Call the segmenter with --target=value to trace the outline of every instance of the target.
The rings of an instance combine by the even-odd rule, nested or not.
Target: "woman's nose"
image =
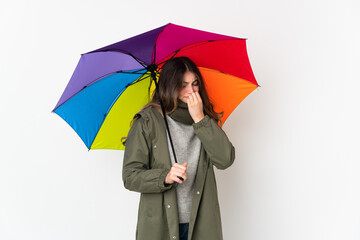
[[[194,91],[194,88],[191,84],[188,88],[188,92],[191,93],[195,92]]]

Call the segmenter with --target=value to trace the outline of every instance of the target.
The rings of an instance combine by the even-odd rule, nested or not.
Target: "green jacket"
[[[164,185],[165,178],[171,167],[171,162],[168,147],[166,127],[163,117],[155,108],[148,108],[139,113],[141,117],[135,121],[129,132],[125,149],[123,167],[123,179],[125,188],[141,193],[136,234],[136,240],[179,240],[179,226],[177,200],[175,184]],[[189,225],[189,240],[223,240],[219,205],[218,200],[216,183],[213,166],[219,169],[225,169],[231,165],[235,158],[235,149],[224,132],[215,121],[206,115],[201,121],[192,124],[196,135],[202,141],[200,155],[194,187],[194,194],[192,202],[192,207]]]

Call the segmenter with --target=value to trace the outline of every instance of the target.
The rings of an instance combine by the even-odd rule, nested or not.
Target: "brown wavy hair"
[[[185,72],[189,71],[193,73],[197,78],[199,82],[199,93],[201,97],[203,104],[203,110],[205,114],[212,118],[217,122],[220,122],[220,126],[222,126],[222,120],[223,112],[219,113],[215,112],[213,105],[210,101],[205,87],[203,78],[198,68],[194,62],[190,58],[186,57],[174,57],[174,58],[167,60],[165,64],[162,66],[159,78],[158,85],[159,89],[159,93],[155,90],[153,94],[152,99],[149,103],[144,106],[141,110],[145,109],[149,107],[154,107],[160,111],[160,97],[166,113],[167,114],[172,113],[177,107],[178,97],[183,83],[183,79]],[[136,117],[134,120],[138,119]]]
[[[172,113],[177,107],[179,93],[181,89],[183,83],[183,79],[185,72],[189,71],[193,73],[197,78],[199,82],[199,93],[201,97],[203,104],[203,112],[222,126],[223,122],[222,123],[223,112],[218,113],[214,111],[214,107],[209,98],[205,87],[203,78],[197,66],[190,58],[186,57],[175,57],[166,61],[164,65],[160,68],[160,74],[158,82],[158,89],[159,93],[155,90],[152,97],[151,101],[143,107],[140,111],[150,107],[154,107],[156,109],[161,112],[160,101],[159,99],[161,99],[166,114]],[[130,125],[140,117],[137,114],[132,120]],[[125,145],[126,137],[123,137],[122,140]]]

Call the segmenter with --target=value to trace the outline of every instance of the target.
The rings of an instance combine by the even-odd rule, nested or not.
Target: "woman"
[[[171,239],[216,240],[223,240],[216,184],[213,166],[219,169],[225,169],[233,163],[235,156],[235,149],[223,131],[217,123],[221,121],[221,115],[215,112],[206,92],[201,73],[193,62],[188,57],[178,57],[167,61],[162,68],[159,79],[159,94],[155,91],[152,100],[136,116],[127,138],[123,166],[123,179],[125,188],[141,193],[138,216],[136,239],[141,240],[167,240]],[[165,111],[178,163],[175,163],[165,124],[159,102],[159,98],[161,98]]]

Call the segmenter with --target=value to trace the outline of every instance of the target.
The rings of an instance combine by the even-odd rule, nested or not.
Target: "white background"
[[[0,160],[0,240],[63,240],[134,239],[139,194],[124,189],[121,176],[123,151],[105,150],[88,151],[78,136],[60,117],[51,113],[71,76],[81,54],[164,25],[170,22],[185,26],[228,35],[247,38],[248,53],[256,77],[261,87],[244,100],[225,123],[224,128],[236,149],[236,159],[232,167],[224,171],[216,171],[223,225],[224,239],[263,240],[360,240],[360,202],[359,105],[360,9],[358,1],[311,0],[195,1],[59,1],[4,1],[0,2],[0,79],[1,145]]]

